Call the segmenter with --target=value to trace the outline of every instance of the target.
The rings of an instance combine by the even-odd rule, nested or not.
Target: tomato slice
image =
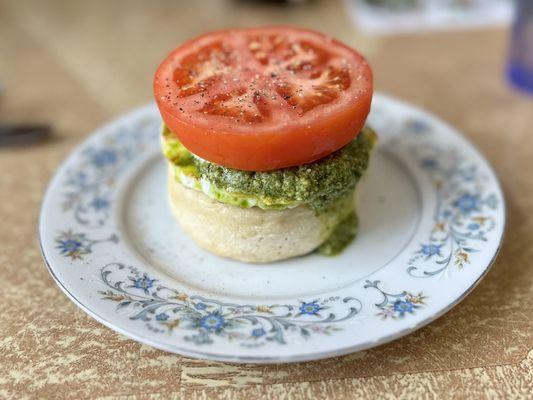
[[[370,109],[372,94],[372,72],[366,60],[355,50],[334,39],[309,30],[278,26],[253,29],[236,29],[210,33],[187,42],[170,53],[157,69],[154,80],[154,93],[162,118],[169,128],[191,152],[209,161],[228,167],[244,170],[263,171],[310,163],[331,153],[345,145],[355,137],[363,126]]]

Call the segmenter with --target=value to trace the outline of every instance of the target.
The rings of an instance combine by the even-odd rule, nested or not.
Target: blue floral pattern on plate
[[[90,239],[85,233],[76,233],[71,230],[67,230],[59,233],[55,240],[57,244],[56,248],[59,250],[60,254],[73,260],[82,260],[84,256],[91,253],[93,245],[104,242],[118,243],[119,240],[117,234],[111,234],[108,238],[99,240]]]
[[[487,177],[480,173],[476,164],[465,158],[458,149],[452,148],[444,152],[438,147],[432,144],[431,127],[417,133],[417,144],[412,146],[411,152],[419,162],[420,167],[427,172],[432,182],[437,200],[433,215],[434,225],[426,240],[408,261],[407,273],[415,277],[425,278],[437,276],[447,276],[452,265],[460,269],[471,262],[471,255],[479,250],[487,240],[487,234],[495,228],[496,224],[493,214],[498,208],[499,204],[496,194],[487,190]],[[406,128],[407,136],[416,134]],[[405,126],[410,126],[413,122],[407,121]]]
[[[109,136],[102,142],[97,145],[90,145],[83,151],[81,159],[76,168],[69,169],[66,173],[67,177],[63,184],[64,192],[62,206],[64,213],[72,213],[77,223],[83,226],[91,228],[104,226],[109,219],[111,206],[114,200],[115,184],[130,162],[140,155],[145,149],[150,140],[157,141],[159,122],[149,118],[138,120],[136,125],[125,124],[117,135]]]
[[[427,297],[421,292],[415,295],[405,291],[396,294],[388,293],[383,290],[379,287],[380,281],[369,281],[367,280],[363,288],[373,288],[379,291],[383,297],[383,300],[375,305],[380,311],[376,314],[384,319],[391,318],[395,319],[402,318],[410,314],[414,314],[415,310],[424,307]]]
[[[339,323],[353,318],[360,312],[362,305],[358,299],[351,297],[340,298],[334,297],[304,301],[294,304],[249,305],[222,302],[196,295],[191,296],[160,284],[137,268],[119,263],[113,263],[101,268],[101,279],[107,289],[99,292],[104,299],[117,303],[116,310],[129,309],[130,319],[144,322],[151,331],[158,333],[171,332],[178,327],[190,333],[183,336],[184,340],[200,345],[212,344],[214,337],[240,342],[242,346],[249,347],[261,346],[271,342],[286,344],[286,334],[297,335],[305,339],[314,334],[330,334],[340,329]],[[346,305],[344,314],[340,316],[328,311],[330,304],[340,302]]]

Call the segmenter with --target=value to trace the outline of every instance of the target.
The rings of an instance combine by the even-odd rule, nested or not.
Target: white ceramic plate
[[[240,362],[271,363],[310,360],[344,354],[376,346],[412,332],[442,315],[467,295],[489,269],[501,243],[505,220],[504,199],[495,175],[481,155],[451,127],[415,107],[379,94],[375,96],[368,124],[378,131],[380,139],[368,172],[358,188],[359,234],[355,242],[341,255],[333,258],[310,255],[267,265],[252,265],[220,258],[198,248],[173,219],[167,203],[165,163],[160,152],[159,133],[160,118],[154,105],[143,107],[100,129],[71,154],[52,180],[43,203],[39,227],[42,250],[48,269],[60,287],[78,306],[101,323],[136,340],[161,349],[193,357]]]

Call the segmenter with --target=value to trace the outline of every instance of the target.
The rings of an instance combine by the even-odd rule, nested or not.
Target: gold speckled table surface
[[[502,29],[371,38],[359,34],[351,24],[338,1],[318,0],[290,7],[245,0],[144,1],[30,1],[0,0],[0,83],[5,89],[0,100],[0,123],[51,123],[55,131],[51,141],[18,148],[0,148],[0,398],[132,398],[253,399],[264,398],[299,399],[376,397],[531,398],[533,391],[532,311],[533,267],[533,99],[509,89],[503,78],[508,36]],[[409,336],[377,348],[338,358],[298,364],[265,366],[237,365],[187,359],[131,341],[94,321],[68,300],[52,281],[40,255],[36,228],[43,192],[54,171],[73,148],[96,127],[119,114],[150,100],[152,72],[165,53],[183,40],[210,29],[267,23],[291,23],[319,29],[363,50],[373,65],[377,89],[397,96],[432,111],[461,130],[490,160],[501,180],[507,201],[508,221],[504,246],[490,273],[467,299],[439,320]]]

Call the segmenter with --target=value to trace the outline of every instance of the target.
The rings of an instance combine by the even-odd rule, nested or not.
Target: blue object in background
[[[510,60],[508,68],[508,76],[512,83],[518,87],[533,93],[533,0],[516,0],[516,6],[515,21],[512,28],[512,38],[510,54]]]

